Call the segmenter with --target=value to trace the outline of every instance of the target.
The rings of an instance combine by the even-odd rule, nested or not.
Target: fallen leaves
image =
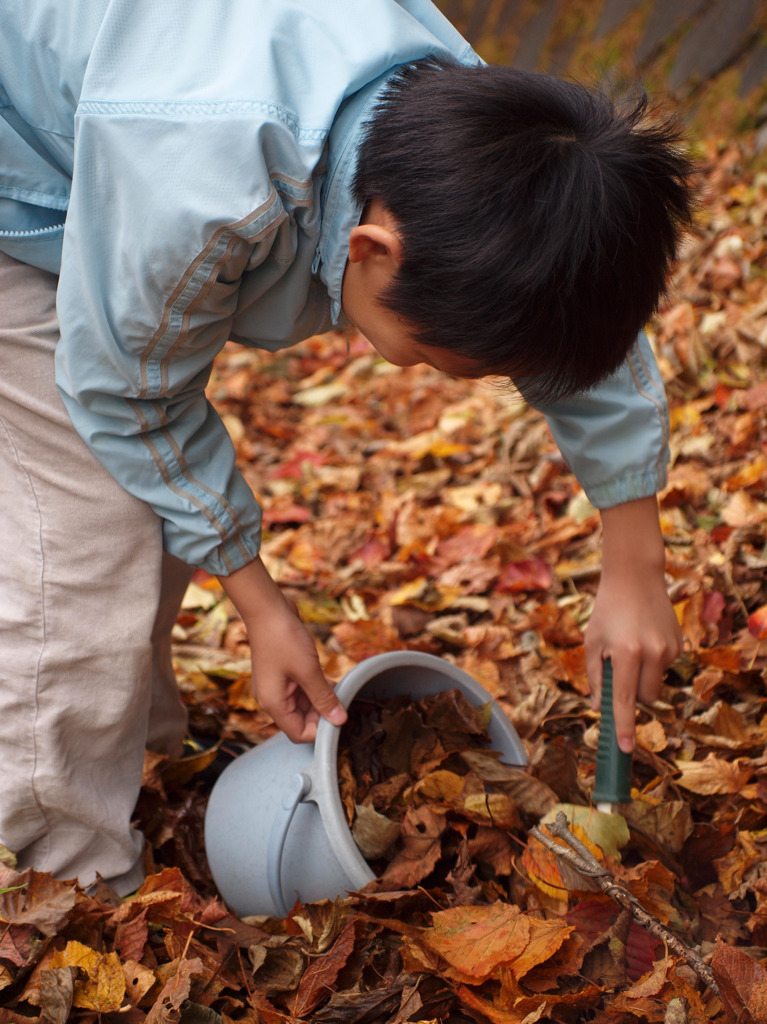
[[[752,958],[740,951],[722,942],[717,941],[712,958],[712,967],[717,977],[723,1002],[731,1020],[749,1024],[756,1024],[767,1019],[767,970]]]
[[[753,768],[738,761],[728,761],[711,753],[702,761],[677,761],[676,765],[680,775],[676,781],[682,787],[695,793],[704,795],[740,793],[753,774]]]
[[[767,605],[763,605],[757,609],[748,617],[747,624],[750,633],[759,640],[767,639]]]
[[[55,936],[75,904],[76,898],[71,886],[29,870],[18,874],[9,869],[0,867],[0,883],[4,889],[0,896],[0,922],[6,925],[6,934],[10,934],[16,929],[33,928],[43,936]]]
[[[320,336],[278,355],[226,347],[208,391],[225,419],[242,469],[264,505],[264,560],[311,628],[326,675],[336,680],[362,658],[401,647],[437,653],[478,678],[504,709],[527,746],[530,768],[509,768],[480,748],[435,752],[436,721],[393,710],[386,779],[373,779],[371,756],[338,764],[349,826],[381,873],[363,892],[293,908],[285,919],[237,919],[217,899],[205,864],[202,825],[205,800],[221,763],[275,730],[249,692],[247,635],[216,581],[197,573],[176,626],[174,656],[193,735],[205,748],[175,764],[149,754],[137,817],[148,838],[146,883],[122,902],[101,883],[88,893],[34,871],[15,872],[12,854],[0,847],[0,1000],[2,1024],[116,1021],[189,1024],[341,1024],[595,1022],[599,1024],[760,1024],[767,1019],[767,644],[767,300],[767,176],[749,168],[745,142],[708,147],[713,182],[666,306],[650,326],[670,400],[672,468],[661,502],[669,585],[687,644],[654,705],[640,707],[631,804],[608,821],[590,807],[596,751],[596,719],[589,706],[582,644],[599,574],[598,517],[556,452],[542,419],[496,384],[459,381],[416,367],[392,371],[357,334]],[[527,835],[529,827],[564,807],[579,835],[644,907],[707,958],[719,985],[718,999],[614,904]]]
[[[487,729],[490,707],[474,708],[459,690],[445,690],[418,700],[396,697],[373,701],[352,701],[348,723],[341,730],[337,757],[340,793],[354,839],[377,879],[366,888],[380,892],[419,885],[452,890],[459,901],[471,892],[474,903],[481,892],[489,899],[506,890],[506,877],[513,870],[509,834],[520,829],[522,819],[536,820],[558,801],[555,792],[526,770],[505,764],[498,753],[486,749],[491,741]]]
[[[72,940],[68,942],[63,952],[56,952],[51,959],[49,971],[55,972],[57,990],[62,985],[63,969],[69,969],[73,979],[71,1001],[73,1006],[105,1013],[120,1011],[126,990],[125,977],[120,959],[116,952],[100,953],[80,942]]]
[[[417,939],[409,938],[403,945],[403,957],[414,954],[410,952],[421,945],[436,955],[446,964],[445,973],[454,980],[477,985],[493,976],[499,968],[507,966],[526,949],[530,938],[530,926],[528,920],[517,907],[502,903],[496,903],[486,907],[458,907],[435,913],[432,917],[431,926],[420,933]]]

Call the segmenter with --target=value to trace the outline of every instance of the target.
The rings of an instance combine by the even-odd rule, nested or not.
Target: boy
[[[259,507],[237,471],[227,433],[203,395],[212,360],[227,338],[275,350],[349,319],[395,364],[427,362],[452,375],[507,374],[546,414],[563,452],[604,517],[603,574],[586,644],[589,676],[598,692],[603,657],[614,659],[617,725],[623,747],[632,746],[634,699],[652,700],[679,647],[679,631],[665,591],[655,493],[663,482],[668,425],[661,384],[647,341],[636,333],[655,307],[681,228],[689,218],[691,173],[673,129],[645,117],[643,107],[621,116],[602,98],[553,79],[484,66],[428,0],[213,0],[192,6],[175,0],[13,0],[0,17],[0,488],[6,543],[0,612],[0,739],[4,768],[0,792],[0,840],[28,865],[89,884],[98,872],[123,894],[142,880],[142,839],[130,827],[145,747],[176,754],[186,724],[170,666],[169,631],[193,565],[218,575],[249,629],[256,697],[293,741],[312,740],[319,714],[338,724],[346,717],[320,670],[313,642],[258,559]]]

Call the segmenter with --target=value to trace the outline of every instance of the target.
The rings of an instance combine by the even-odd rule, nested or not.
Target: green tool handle
[[[606,659],[603,664],[603,671],[600,708],[601,714],[599,730],[595,784],[592,799],[597,803],[613,804],[630,802],[631,797],[631,778],[632,756],[620,750],[617,742],[613,711],[613,673],[610,659]]]

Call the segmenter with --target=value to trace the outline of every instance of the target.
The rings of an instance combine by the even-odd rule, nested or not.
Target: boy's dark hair
[[[532,403],[548,402],[592,387],[616,369],[658,304],[683,230],[690,225],[696,169],[684,150],[677,121],[650,113],[645,95],[628,110],[619,110],[605,94],[562,79],[501,66],[467,66],[430,58],[401,67],[389,82],[367,127],[359,149],[354,194],[361,205],[379,199],[399,223],[404,259],[382,302],[410,324],[418,341],[456,351],[476,360],[487,373],[510,376]]]

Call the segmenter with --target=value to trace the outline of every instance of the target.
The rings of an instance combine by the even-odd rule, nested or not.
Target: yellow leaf
[[[747,462],[734,474],[725,481],[724,490],[731,492],[738,491],[760,482],[767,472],[767,459],[760,454]]]
[[[80,1008],[94,1010],[101,1013],[111,1013],[120,1010],[125,994],[125,978],[122,965],[116,952],[103,954],[77,941],[69,941],[63,952],[55,952],[50,963],[51,968],[71,967],[79,969],[79,976],[74,983],[73,1005]]]
[[[690,402],[672,409],[669,414],[669,421],[672,430],[683,426],[694,427],[701,421],[701,412],[696,403]]]
[[[0,842],[0,863],[12,869],[15,869],[17,865],[17,857],[15,853],[2,844]]]
[[[667,737],[663,725],[656,719],[654,719],[645,724],[639,724],[636,728],[636,735],[637,743],[644,748],[659,753],[667,747],[668,743]]]
[[[481,481],[476,483],[445,488],[442,495],[446,503],[453,505],[465,512],[472,512],[482,507],[495,507],[502,496],[502,488],[501,483]]]
[[[430,773],[416,783],[413,790],[414,793],[428,802],[435,803],[445,802],[450,803],[458,799],[463,790],[465,779],[447,770],[441,769]]]
[[[512,829],[517,823],[517,817],[515,804],[506,793],[479,793],[467,795],[460,804],[461,810],[472,819],[501,829]]]
[[[337,381],[304,389],[292,396],[292,402],[307,407],[316,407],[328,404],[339,399],[345,398],[349,391],[348,387],[344,382]]]
[[[402,586],[388,597],[389,604],[397,606],[407,604],[429,611],[439,611],[450,607],[462,592],[461,587],[439,587],[425,577],[419,577]]]
[[[627,823],[621,815],[600,812],[593,808],[570,804],[557,804],[549,810],[541,820],[541,824],[555,823],[558,811],[563,811],[567,818],[570,829],[591,851],[599,861],[603,860],[602,852],[609,857],[618,856],[620,849],[628,843],[630,837]]]
[[[303,623],[315,623],[325,625],[333,625],[343,619],[344,615],[339,601],[325,594],[312,594],[312,599],[300,599],[295,602],[299,614]]]
[[[448,457],[468,451],[469,445],[449,441],[437,430],[428,430],[401,441],[393,441],[386,445],[386,452],[391,455],[408,457],[417,461],[431,455],[438,457]]]
[[[205,610],[210,609],[220,601],[222,596],[221,591],[217,592],[213,591],[194,582],[190,582],[188,586],[181,604],[181,608],[185,610],[201,609]]]
[[[542,826],[555,821],[558,811],[562,810],[567,817],[570,830],[589,849],[599,862],[603,863],[606,855],[613,857],[618,855],[619,848],[625,845],[629,838],[628,826],[624,818],[617,814],[606,814],[589,807],[567,804],[555,804],[541,819]],[[596,882],[581,875],[568,863],[535,839],[531,839],[527,844],[522,857],[522,863],[534,884],[549,897],[560,900],[567,897],[569,891],[581,891],[596,890]],[[566,846],[564,840],[556,839],[559,845]]]
[[[309,574],[316,571],[319,566],[323,564],[323,556],[317,545],[308,537],[299,537],[292,546],[288,555],[288,560],[291,565],[303,572]]]
[[[726,311],[717,311],[715,312],[706,313],[701,317],[700,328],[701,334],[705,337],[710,337],[723,329],[727,319],[727,315]]]
[[[245,435],[245,428],[241,419],[235,415],[230,413],[222,416],[221,419],[230,437],[235,444],[242,440]]]

